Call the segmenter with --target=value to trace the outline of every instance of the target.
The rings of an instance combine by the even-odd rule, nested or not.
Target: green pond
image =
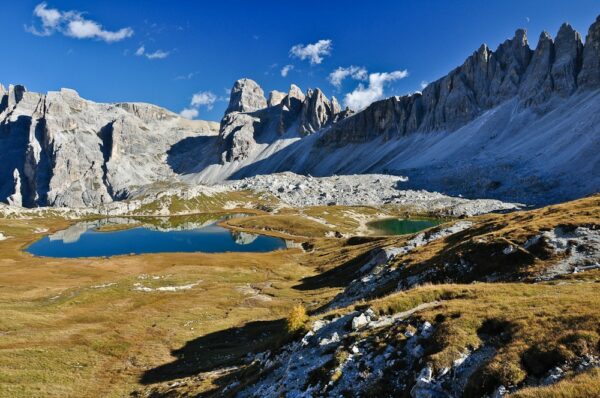
[[[420,231],[440,224],[445,221],[441,219],[427,218],[423,218],[419,219],[387,219],[375,221],[368,224],[369,228],[377,234],[384,235],[401,235],[412,234]]]

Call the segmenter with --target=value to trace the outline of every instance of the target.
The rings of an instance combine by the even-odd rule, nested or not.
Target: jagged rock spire
[[[278,105],[283,101],[286,95],[285,93],[275,90],[274,90],[269,93],[269,97],[267,101],[267,105],[270,107]]]
[[[318,131],[327,124],[333,121],[334,113],[331,103],[320,89],[308,90],[303,104],[299,129],[301,134],[309,134]]]
[[[583,49],[583,45],[581,35],[571,27],[568,23],[564,23],[559,30],[554,44],[555,50],[555,59],[551,70],[551,74],[554,85],[554,90],[560,95],[564,96],[572,94],[577,88],[577,77],[581,64]]]
[[[227,114],[233,112],[253,112],[267,107],[267,102],[262,89],[256,82],[250,79],[244,78],[235,82],[235,83],[232,89],[228,108],[225,113]]]
[[[536,48],[531,59],[529,66],[524,76],[523,81],[520,86],[519,95],[526,104],[533,104],[540,103],[548,99],[552,93],[553,87],[553,81],[551,75],[551,68],[555,55],[554,43],[549,33],[544,30],[541,34]]]
[[[591,88],[591,89],[600,87],[600,16],[598,16],[595,22],[590,27],[586,39],[583,51],[582,67],[577,79],[579,87],[586,88]]]
[[[13,172],[13,188],[14,186],[13,193],[7,197],[7,204],[14,206],[19,206],[19,207],[23,206],[23,200],[21,192],[21,180],[19,170],[15,168]]]

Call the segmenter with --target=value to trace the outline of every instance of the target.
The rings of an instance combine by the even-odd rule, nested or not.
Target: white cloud
[[[146,52],[145,46],[142,45],[136,50],[135,55],[138,56],[144,56],[149,59],[163,59],[169,56],[170,52],[169,51],[157,50],[151,53]]]
[[[421,90],[425,89],[428,85],[428,82],[426,81],[421,81],[420,86]]]
[[[360,110],[366,107],[373,102],[383,98],[384,92],[384,86],[388,83],[408,77],[408,71],[403,70],[386,73],[373,73],[369,74],[369,85],[365,87],[363,84],[359,84],[356,89],[345,96],[344,103],[346,106],[354,110]]]
[[[206,106],[210,110],[213,106],[217,99],[217,96],[213,93],[209,91],[202,91],[204,92],[199,92],[193,95],[191,102],[191,106]]]
[[[129,26],[115,31],[105,30],[101,24],[95,21],[84,18],[82,13],[78,11],[62,11],[52,8],[48,8],[47,2],[42,2],[34,8],[33,14],[40,19],[41,25],[41,29],[31,26],[25,26],[26,31],[39,36],[49,36],[56,32],[59,32],[66,36],[79,39],[92,39],[101,40],[109,43],[119,41],[132,36],[135,32]]]
[[[222,98],[217,96],[210,91],[201,91],[193,95],[190,104],[190,106],[185,108],[180,112],[180,116],[190,119],[196,118],[199,114],[200,108],[204,106],[207,110],[211,110],[217,100],[222,100]]]
[[[289,64],[287,65],[285,65],[281,70],[281,76],[286,78],[290,71],[294,69],[294,66]]]
[[[368,77],[367,70],[363,67],[351,66],[346,68],[342,67],[338,67],[337,69],[330,73],[328,79],[331,84],[338,89],[340,89],[343,81],[345,78],[350,77],[355,80],[366,80]]]
[[[60,23],[62,16],[61,12],[55,9],[48,9],[46,3],[39,3],[34,9],[33,14],[38,17],[41,21],[43,30],[41,31],[36,30],[34,27],[30,27],[30,32],[42,36],[46,36],[52,34],[53,30],[57,28]]]
[[[199,110],[194,108],[185,108],[180,112],[180,116],[181,116],[188,119],[192,119],[196,118],[199,114]]]
[[[326,39],[328,40],[320,40],[316,43],[304,45],[303,44],[299,44],[292,47],[289,52],[290,57],[295,57],[304,60],[308,59],[311,65],[320,64],[322,61],[324,56],[330,55],[332,48],[332,40]]]
[[[163,59],[169,56],[170,54],[170,52],[169,51],[157,50],[151,53],[146,53],[145,56],[149,59]]]

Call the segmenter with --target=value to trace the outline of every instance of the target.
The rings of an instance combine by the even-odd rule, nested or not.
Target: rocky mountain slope
[[[131,189],[158,181],[167,181],[177,177],[166,162],[166,153],[171,146],[191,136],[217,134],[217,124],[201,121],[188,121],[164,109],[152,105],[137,103],[99,104],[82,99],[75,91],[66,89],[45,94],[29,93],[24,87],[11,85],[7,90],[0,85],[0,200],[15,205],[30,207],[51,205],[56,206],[83,207],[106,203],[126,197]]]
[[[341,110],[335,98],[330,101],[318,90],[309,92],[305,99],[294,85],[279,105],[272,103],[263,109],[230,107],[221,125],[217,152],[221,154],[220,158],[204,151],[201,163],[180,171],[190,180],[209,182],[285,170],[316,175],[379,172],[408,176],[406,186],[438,190],[453,194],[518,200],[533,203],[545,203],[568,199],[596,192],[600,186],[600,173],[599,96],[600,18],[591,26],[584,45],[579,34],[568,23],[561,26],[555,40],[546,31],[541,34],[535,50],[530,49],[525,31],[520,29],[493,52],[484,44],[460,66],[444,77],[430,84],[420,93],[378,101],[356,114]],[[245,80],[236,83],[237,89],[261,93],[256,83]],[[187,157],[184,153],[176,153],[178,159]]]
[[[338,266],[324,267],[318,275],[306,278],[295,287],[307,294],[306,307],[309,317],[294,309],[287,319],[274,320],[271,324],[279,326],[280,338],[275,340],[268,332],[252,334],[252,323],[220,333],[218,343],[189,345],[173,351],[176,361],[150,370],[142,380],[156,381],[134,396],[155,397],[198,396],[215,397],[402,397],[425,398],[462,397],[596,397],[600,391],[600,335],[597,285],[600,281],[599,195],[534,210],[485,215],[454,221],[411,235],[390,237],[346,238],[343,251],[354,251],[355,258]],[[310,294],[324,287],[338,287],[340,292],[324,303],[312,302]],[[325,255],[328,243],[311,239],[311,253],[317,258]],[[244,343],[233,355],[222,355],[220,347],[237,344]],[[211,366],[201,367],[207,357],[212,358]]]
[[[535,49],[530,49],[526,32],[520,29],[494,51],[483,45],[460,66],[416,94],[379,100],[358,113],[342,109],[335,97],[328,99],[320,89],[303,91],[293,84],[287,93],[272,91],[267,98],[257,82],[242,78],[233,86],[230,103],[220,124],[186,120],[166,110],[148,104],[98,104],[81,99],[72,89],[44,94],[30,93],[21,86],[0,87],[0,201],[25,206],[90,206],[125,198],[136,188],[158,182],[209,183],[283,171],[322,176],[336,174],[381,173],[407,176],[404,187],[441,191],[448,194],[492,198],[538,204],[556,202],[598,192],[600,182],[600,17],[590,28],[584,44],[579,33],[566,23],[561,26],[555,39],[543,31]]]

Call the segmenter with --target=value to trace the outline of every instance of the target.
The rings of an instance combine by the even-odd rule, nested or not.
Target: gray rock
[[[221,162],[231,162],[245,159],[256,146],[256,142],[254,137],[255,131],[255,127],[260,121],[260,119],[249,114],[236,112],[227,114],[221,122],[221,126],[219,134],[222,149]]]
[[[353,318],[351,324],[351,328],[356,331],[357,330],[361,329],[366,326],[369,322],[369,319],[364,315],[366,314],[361,313],[360,315]]]
[[[553,81],[551,73],[552,65],[555,58],[555,53],[554,44],[550,35],[548,32],[542,32],[528,68],[521,85],[519,93],[521,98],[526,105],[539,104],[545,101],[552,95],[553,87]]]
[[[21,180],[19,171],[16,168],[13,173],[14,193],[10,195],[7,199],[7,204],[14,206],[19,206],[19,207],[23,205],[21,191]]]
[[[317,88],[314,91],[309,89],[303,103],[299,128],[299,132],[302,134],[310,134],[319,130],[329,123],[333,121],[334,115],[333,108],[330,102],[321,90]]]
[[[560,27],[554,44],[555,50],[555,59],[551,69],[551,74],[554,86],[554,91],[563,96],[567,96],[573,93],[577,88],[577,77],[582,60],[583,46],[580,34],[573,29],[570,25],[565,23]]]
[[[595,89],[600,87],[600,15],[590,27],[586,39],[583,51],[582,67],[578,77],[578,86],[587,89]]]
[[[231,91],[229,105],[225,113],[226,114],[233,112],[252,112],[267,107],[267,102],[262,89],[255,81],[245,78],[236,81]]]
[[[300,102],[304,102],[305,96],[303,92],[297,85],[293,84],[291,84],[288,94],[288,98],[291,99],[296,99],[300,101]]]
[[[269,97],[267,101],[267,105],[270,107],[278,105],[283,101],[286,95],[285,93],[275,90],[274,90],[269,93]]]
[[[292,83],[286,97],[282,101],[282,109],[278,124],[277,130],[279,134],[284,134],[295,122],[299,116],[305,99],[305,96],[300,88]]]
[[[56,92],[41,94],[26,91],[24,86],[12,86],[0,97],[0,149],[0,201],[16,203],[14,169],[19,170],[21,202],[24,206],[57,206],[80,207],[94,206],[127,197],[132,188],[160,181],[177,181],[177,176],[168,163],[167,152],[177,143],[187,138],[200,135],[216,135],[218,124],[206,122],[186,120],[162,108],[147,104],[100,104],[82,99],[75,91],[66,89]]]

